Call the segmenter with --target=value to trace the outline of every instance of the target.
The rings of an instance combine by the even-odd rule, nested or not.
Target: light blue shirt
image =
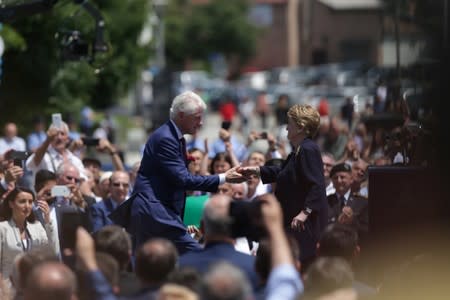
[[[29,151],[35,150],[46,140],[47,136],[45,132],[43,131],[39,131],[41,132],[34,132],[29,135],[27,139],[27,146]]]
[[[238,139],[232,136],[231,136],[230,140],[232,147],[233,151],[239,162],[241,162],[245,160],[247,156],[247,149],[245,145],[238,141]],[[217,153],[226,152],[226,150],[225,143],[220,139],[216,139],[210,148],[208,156],[212,159]]]
[[[7,150],[12,149],[19,151],[26,151],[26,145],[24,139],[16,136],[11,139],[4,138],[0,138],[0,154],[4,154]]]
[[[276,267],[271,271],[266,288],[266,300],[291,300],[296,299],[299,294],[303,293],[304,287],[298,272],[293,265],[289,264],[283,264]]]

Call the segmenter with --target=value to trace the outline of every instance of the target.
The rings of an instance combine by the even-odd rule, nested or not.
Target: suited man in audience
[[[330,170],[330,176],[336,191],[335,193],[330,195],[327,197],[328,203],[328,223],[333,223],[338,222],[342,224],[346,224],[351,226],[358,232],[360,236],[364,236],[368,231],[368,202],[367,198],[362,197],[359,195],[351,193],[351,187],[353,182],[352,169],[350,165],[346,163],[338,163]]]
[[[124,171],[116,171],[111,175],[110,182],[110,197],[103,200],[93,205],[89,209],[89,214],[91,219],[93,232],[95,232],[107,225],[113,224],[112,220],[109,218],[109,214],[119,205],[127,198],[129,191],[130,179],[128,173]]]

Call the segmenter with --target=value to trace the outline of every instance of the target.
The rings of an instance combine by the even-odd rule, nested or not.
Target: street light
[[[158,19],[158,23],[156,35],[156,63],[160,70],[164,69],[166,64],[165,53],[165,35],[164,16],[165,8],[168,2],[167,0],[153,0],[153,4],[156,15]]]

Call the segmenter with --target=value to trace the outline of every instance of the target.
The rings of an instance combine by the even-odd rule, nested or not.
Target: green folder
[[[209,197],[208,195],[204,195],[200,196],[189,196],[186,198],[186,202],[184,216],[184,223],[186,226],[190,225],[194,225],[198,227],[200,226],[200,221],[201,219],[204,206]]]

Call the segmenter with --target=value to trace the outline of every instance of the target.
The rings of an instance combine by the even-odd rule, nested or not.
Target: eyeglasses
[[[65,178],[69,181],[75,181],[75,183],[79,184],[81,181],[81,179],[73,177],[74,176],[67,176],[66,174]]]
[[[129,186],[129,184],[127,183],[126,183],[115,182],[111,184],[115,187],[118,187],[123,186],[121,187],[128,188]]]

